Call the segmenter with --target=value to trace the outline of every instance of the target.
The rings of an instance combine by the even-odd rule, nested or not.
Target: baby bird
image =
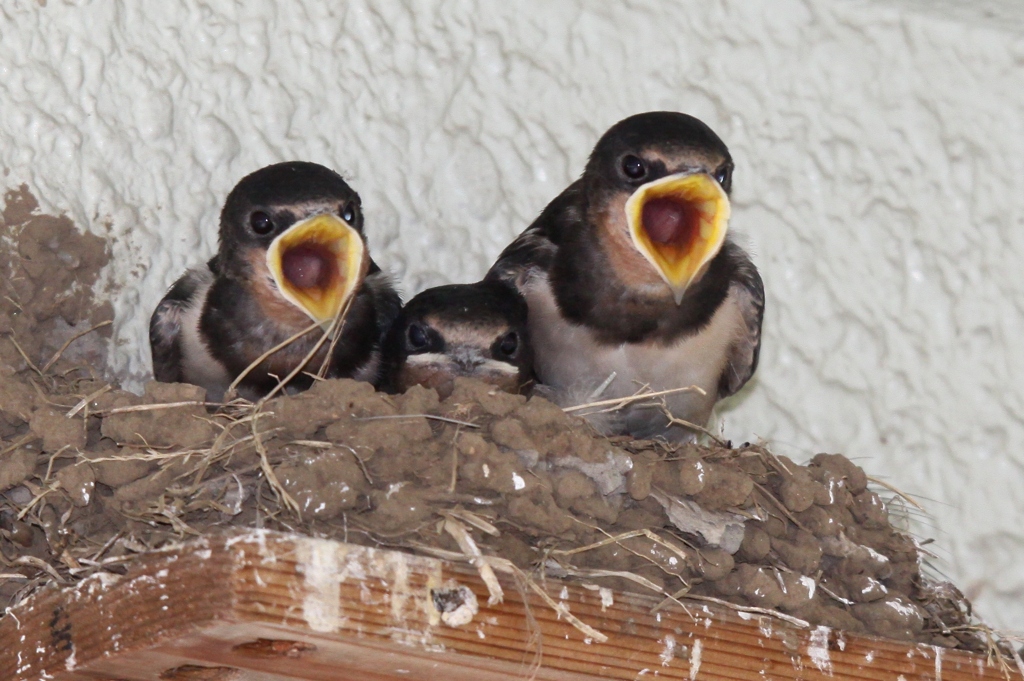
[[[436,389],[443,400],[452,393],[454,377],[461,376],[478,378],[508,392],[519,393],[528,390],[532,383],[532,353],[527,326],[527,309],[525,301],[515,289],[496,280],[476,283],[440,286],[423,291],[406,304],[387,335],[384,346],[386,371],[385,388],[392,392],[402,392],[417,384]]]
[[[325,360],[327,377],[347,377],[379,383],[382,336],[400,308],[400,301],[389,279],[369,257],[363,236],[363,216],[358,194],[333,170],[308,162],[288,162],[267,166],[243,178],[228,195],[221,214],[218,252],[207,264],[188,270],[170,289],[151,317],[150,338],[155,378],[160,381],[193,383],[207,389],[208,399],[219,401],[230,384],[261,356],[297,334],[303,334],[258,363],[238,384],[239,395],[254,399],[266,394],[296,369],[343,310],[345,320],[328,358],[331,339],[327,340],[286,387],[293,391],[308,388]]]
[[[499,257],[485,278],[514,286],[527,300],[537,379],[561,405],[632,396],[644,387],[657,391],[698,387],[664,396],[667,408],[676,418],[704,426],[717,400],[737,392],[753,375],[758,362],[764,304],[763,282],[748,255],[727,236],[733,163],[726,145],[707,125],[693,117],[677,112],[650,112],[623,119],[598,140],[581,178],[567,187]],[[679,440],[691,439],[695,432],[649,404],[636,403],[618,412],[618,418],[594,423],[606,432]]]

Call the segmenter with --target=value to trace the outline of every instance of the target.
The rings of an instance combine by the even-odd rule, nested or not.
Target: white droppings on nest
[[[901,616],[907,617],[915,615],[918,611],[911,605],[907,605],[896,599],[894,599],[885,601],[887,605],[898,612]]]
[[[607,496],[614,493],[622,492],[625,488],[625,476],[632,468],[632,459],[621,452],[608,451],[604,462],[588,462],[574,456],[563,457],[556,462],[559,467],[578,470],[593,481],[602,495]]]
[[[890,562],[888,557],[876,551],[870,547],[865,545],[861,545],[865,549],[866,549],[870,556],[877,561],[882,563],[886,563]]]
[[[720,547],[730,554],[735,553],[739,548],[744,536],[745,518],[733,513],[704,509],[692,500],[668,495],[652,489],[651,496],[662,505],[669,520],[681,531],[701,535],[710,545]]]
[[[881,582],[873,578],[869,577],[865,580],[865,585],[861,590],[862,595],[874,591],[879,591],[883,594],[888,594],[888,589]]]
[[[823,626],[818,626],[811,632],[808,644],[807,652],[812,662],[818,670],[831,676],[833,672],[833,667],[830,657],[828,645],[829,637],[831,631],[829,627]]]

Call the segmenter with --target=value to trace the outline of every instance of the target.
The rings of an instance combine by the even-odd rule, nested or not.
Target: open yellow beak
[[[355,229],[333,215],[321,214],[296,223],[273,240],[267,252],[267,265],[282,295],[326,329],[353,294],[365,275],[369,264],[363,239]]]
[[[629,230],[634,246],[655,268],[671,289],[677,305],[681,303],[686,290],[703,272],[708,263],[717,255],[724,241],[730,212],[729,198],[716,180],[706,173],[674,174],[642,185],[627,200],[625,208]]]

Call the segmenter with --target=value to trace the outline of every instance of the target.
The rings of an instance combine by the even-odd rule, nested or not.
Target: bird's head
[[[526,324],[527,310],[525,301],[517,291],[499,282],[485,281],[480,283],[441,286],[426,290],[409,301],[392,327],[385,342],[385,362],[390,368],[392,388],[400,393],[417,384],[436,389],[442,399],[452,392],[454,379],[459,376],[478,378],[508,392],[521,392],[531,385],[533,356]]]
[[[588,201],[588,222],[597,228],[597,236],[619,278],[630,286],[670,294],[678,306],[690,286],[699,280],[724,243],[730,211],[729,195],[734,165],[725,143],[706,125],[690,115],[672,112],[649,112],[628,117],[608,130],[597,143],[584,173],[583,182]]]
[[[338,174],[323,166],[305,162],[286,162],[265,167],[243,178],[229,195],[221,214],[219,262],[221,266],[254,278],[313,320],[327,327],[354,294],[370,266],[362,232],[363,220],[359,196]]]

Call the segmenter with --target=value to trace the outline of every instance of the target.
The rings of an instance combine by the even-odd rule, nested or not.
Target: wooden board
[[[544,591],[609,639],[602,643],[585,636],[531,591],[523,592],[511,578],[502,578],[505,602],[490,607],[486,586],[474,569],[439,560],[297,536],[257,531],[204,539],[139,559],[126,577],[95,576],[74,587],[38,594],[0,619],[0,679],[233,681],[385,679],[475,681],[533,677],[541,680],[628,679],[854,679],[947,681],[1009,678],[979,655],[845,634],[822,627],[803,629],[772,618],[690,603],[691,617],[677,607],[651,614],[655,599],[631,594],[613,594],[549,579]],[[444,623],[440,611],[468,600],[458,587],[469,587],[480,609],[459,627]]]

